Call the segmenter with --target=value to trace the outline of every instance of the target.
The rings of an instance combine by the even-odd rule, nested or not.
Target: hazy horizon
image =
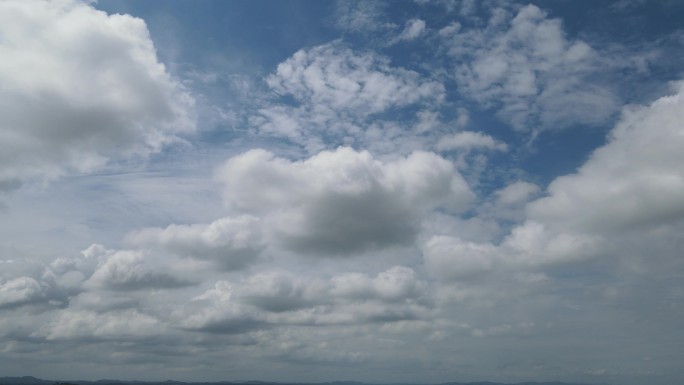
[[[407,383],[556,381],[621,385],[671,385],[684,379],[684,6],[683,0],[531,0],[266,1],[0,0],[0,375],[89,380],[112,378],[147,380],[322,382],[343,379],[373,383]]]

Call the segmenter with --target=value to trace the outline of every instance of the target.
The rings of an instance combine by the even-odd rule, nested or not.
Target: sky
[[[630,0],[444,1],[256,1],[1,0],[0,5],[0,374],[53,379],[335,381],[439,383],[449,381],[558,381],[634,385],[666,385],[684,380],[684,35],[684,2]]]

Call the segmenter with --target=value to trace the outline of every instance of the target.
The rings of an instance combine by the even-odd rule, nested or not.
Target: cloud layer
[[[653,72],[651,60],[684,50],[678,26],[658,24],[669,36],[654,36],[640,21],[640,4],[579,5],[570,13],[561,5],[463,1],[315,4],[290,2],[261,5],[220,2],[143,6],[136,2],[10,1],[0,3],[0,353],[0,370],[9,375],[32,375],[57,379],[122,377],[127,379],[240,380],[315,382],[346,379],[380,383],[430,383],[489,380],[503,382],[552,381],[665,385],[681,378],[681,320],[684,315],[684,237],[684,87],[672,82],[679,67]],[[648,54],[604,30],[627,19],[640,26]],[[620,89],[639,89],[638,103]]]

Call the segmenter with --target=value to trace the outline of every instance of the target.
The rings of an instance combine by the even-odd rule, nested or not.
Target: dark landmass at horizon
[[[258,381],[254,380],[244,381],[199,381],[195,382],[179,381],[172,380],[158,381],[125,380],[103,379],[90,381],[80,380],[49,380],[41,379],[30,376],[23,376],[21,377],[0,377],[0,385],[101,385],[114,384],[118,385],[127,384],[166,385],[172,384],[177,385],[191,384],[194,385],[227,385],[231,384],[250,385],[293,385],[297,384],[316,385],[378,385],[381,383],[371,383],[351,381],[309,382],[286,382]],[[382,383],[382,385],[600,385],[598,384],[576,383],[559,382],[557,381],[547,382],[515,382],[507,383],[484,381],[478,381],[476,382],[447,382],[435,384],[431,383]]]

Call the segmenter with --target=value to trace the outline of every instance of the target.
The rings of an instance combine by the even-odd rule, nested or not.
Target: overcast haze
[[[672,385],[684,380],[684,3],[680,1],[377,1],[249,1],[1,0],[0,5],[0,375],[64,379],[216,380],[416,382],[477,381],[560,381],[639,385]]]

